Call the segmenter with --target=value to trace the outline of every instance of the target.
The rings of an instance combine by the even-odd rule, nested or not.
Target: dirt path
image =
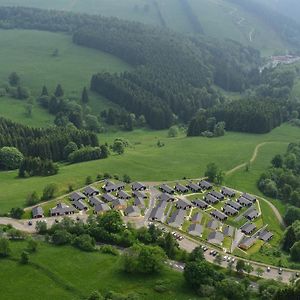
[[[271,208],[281,225],[285,227],[286,225],[281,215],[278,210],[271,202],[264,198],[259,197],[259,200],[261,200],[267,203]]]
[[[258,153],[259,149],[267,144],[274,143],[272,142],[265,142],[258,144],[255,148],[252,156],[249,162],[252,163],[256,160]],[[244,167],[246,167],[246,166],[248,162],[244,162],[246,163],[243,163],[226,172],[226,176],[230,175],[240,169]]]

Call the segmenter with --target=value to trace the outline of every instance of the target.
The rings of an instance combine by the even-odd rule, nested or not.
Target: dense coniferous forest
[[[89,146],[95,147],[99,146],[98,140],[96,134],[88,131],[76,129],[74,126],[62,127],[52,127],[45,129],[37,128],[33,128],[15,123],[0,117],[0,148],[7,146],[13,146],[20,150],[24,156],[39,157],[44,160],[47,159],[55,161],[60,161],[64,160],[64,148],[70,142],[74,142],[78,147]]]

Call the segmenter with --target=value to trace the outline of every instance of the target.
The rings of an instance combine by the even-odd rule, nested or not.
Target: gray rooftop
[[[43,208],[41,206],[37,206],[32,209],[32,214],[33,218],[37,217],[38,216],[43,216],[44,214]]]
[[[191,207],[192,205],[192,203],[191,202],[184,199],[180,199],[176,202],[176,206],[179,208],[186,209],[187,207]]]
[[[211,243],[220,245],[222,244],[224,239],[224,235],[221,232],[217,231],[213,231],[215,232],[211,232],[208,237],[208,241]]]
[[[219,200],[217,198],[210,194],[207,194],[205,197],[205,201],[211,204],[214,204],[219,202]]]
[[[193,199],[192,203],[201,208],[202,208],[202,209],[207,207],[208,205],[205,201],[198,199],[194,200]]]
[[[265,242],[270,240],[273,236],[273,233],[269,232],[271,231],[266,230],[262,230],[259,235],[259,238],[264,241],[265,241]]]
[[[53,214],[57,214],[62,215],[74,212],[76,211],[75,208],[69,206],[63,203],[58,203],[55,208],[50,209],[50,213]]]
[[[122,190],[121,189],[118,193],[118,197],[124,199],[130,199],[131,198],[131,194],[130,196],[126,191]]]
[[[197,191],[201,190],[200,184],[199,186],[198,184],[191,182],[189,182],[187,186],[192,190]]]
[[[202,218],[202,214],[198,212],[199,213],[194,214],[191,219],[192,222],[201,222]]]
[[[255,202],[256,201],[256,197],[247,193],[245,193],[241,196],[247,199],[252,202]]]
[[[212,216],[222,221],[223,220],[227,219],[227,215],[226,215],[223,213],[217,210],[213,210],[211,213]]]
[[[220,199],[224,199],[224,195],[221,193],[216,191],[212,191],[208,193],[210,194],[214,197],[220,200]]]
[[[126,208],[125,211],[125,215],[132,216],[140,216],[141,214],[141,213],[140,209],[136,206],[130,206]]]
[[[223,195],[230,196],[228,197],[233,197],[235,195],[235,191],[229,188],[225,187],[223,187],[221,191]]]
[[[256,241],[255,238],[251,237],[245,237],[239,245],[239,247],[245,248],[247,249],[251,247],[255,242]]]
[[[180,192],[187,192],[188,190],[189,189],[185,186],[178,183],[176,183],[175,187],[175,191],[176,190]]]
[[[117,198],[111,194],[110,193],[106,193],[102,195],[102,197],[105,201],[110,202],[112,202],[116,200]]]
[[[217,229],[219,226],[219,222],[214,219],[211,220],[207,223],[207,227],[211,229]]]
[[[203,231],[203,226],[199,224],[191,224],[188,230],[189,234],[196,236],[201,236],[201,235]]]
[[[175,200],[174,196],[173,196],[168,193],[163,193],[161,194],[160,194],[158,198],[160,199],[158,200],[165,201],[171,201]]]
[[[242,205],[235,201],[230,200],[230,201],[227,202],[227,206],[228,205],[232,207],[237,210],[240,210],[242,207]]]
[[[99,203],[101,204],[97,204],[94,208],[94,211],[97,212],[103,212],[111,210],[111,209],[107,203]]]
[[[234,227],[230,226],[223,226],[223,234],[226,236],[232,237],[234,233]]]
[[[186,211],[181,209],[177,209],[179,210],[174,211],[169,220],[168,223],[170,226],[179,228],[180,227],[181,227],[184,221],[184,219],[186,215]]]
[[[93,206],[99,205],[99,204],[103,203],[98,197],[94,196],[90,198],[89,199],[89,203]]]
[[[146,189],[146,187],[143,183],[139,182],[134,182],[132,185],[132,189],[135,190],[142,190]]]
[[[237,202],[243,205],[248,206],[252,205],[254,203],[249,200],[241,196],[241,197],[238,198]]]
[[[256,225],[252,223],[248,223],[244,224],[241,228],[241,231],[247,233],[245,234],[250,234],[252,232],[256,229]]]
[[[79,210],[83,210],[88,208],[86,204],[81,200],[77,200],[79,201],[73,201],[73,203],[72,203],[74,207],[75,207]]]
[[[79,192],[74,192],[70,195],[70,199],[73,201],[77,201],[81,199],[85,199],[86,197],[83,193]]]
[[[134,205],[137,206],[143,206],[144,207],[145,206],[145,202],[143,198],[137,197],[134,199]]]
[[[154,219],[158,221],[162,222],[165,216],[164,213],[164,211],[166,207],[164,204],[161,206],[157,206],[152,209],[150,214],[149,219]]]
[[[99,190],[92,186],[89,186],[85,188],[83,193],[86,195],[88,195],[99,194]]]
[[[166,193],[172,194],[173,192],[174,194],[174,189],[169,186],[166,184],[162,184],[161,186],[160,184],[160,189]]]
[[[209,189],[213,187],[213,185],[207,181],[205,180],[201,180],[199,184],[202,189]]]
[[[234,209],[233,207],[228,205],[227,203],[223,208],[224,213],[226,214],[233,215],[238,214],[238,210]]]
[[[258,217],[259,214],[257,210],[255,209],[248,211],[244,214],[245,217],[251,220],[257,217]]]
[[[147,196],[144,192],[140,191],[134,191],[133,194],[136,198],[137,197],[144,198],[144,199],[148,197]]]
[[[122,199],[117,199],[113,201],[112,204],[113,207],[122,206],[126,206],[126,201]]]

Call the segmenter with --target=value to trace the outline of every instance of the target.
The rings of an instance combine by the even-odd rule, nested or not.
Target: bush
[[[24,158],[23,154],[16,148],[14,147],[4,147],[0,149],[0,169],[9,170],[14,170],[19,168],[21,163]]]
[[[49,200],[53,198],[56,194],[58,190],[58,186],[56,184],[52,183],[53,184],[50,184],[46,186],[45,187],[43,191],[42,200]]]
[[[94,251],[95,247],[95,241],[91,236],[87,234],[83,234],[75,238],[73,244],[76,247],[84,251]]]
[[[28,252],[24,251],[21,253],[20,259],[20,263],[23,264],[28,264],[29,260],[29,256]]]
[[[106,254],[110,254],[115,256],[119,256],[119,251],[114,247],[110,245],[104,245],[100,247],[100,252]]]
[[[78,150],[71,153],[68,157],[68,161],[72,163],[76,163],[81,162],[95,160],[103,158],[102,155],[102,153],[100,147],[94,147],[86,146],[88,147],[83,147]]]

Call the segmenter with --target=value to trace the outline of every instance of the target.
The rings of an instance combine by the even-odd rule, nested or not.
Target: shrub
[[[119,256],[119,251],[114,247],[110,245],[104,245],[100,247],[100,252],[106,254],[110,254],[115,256]]]

